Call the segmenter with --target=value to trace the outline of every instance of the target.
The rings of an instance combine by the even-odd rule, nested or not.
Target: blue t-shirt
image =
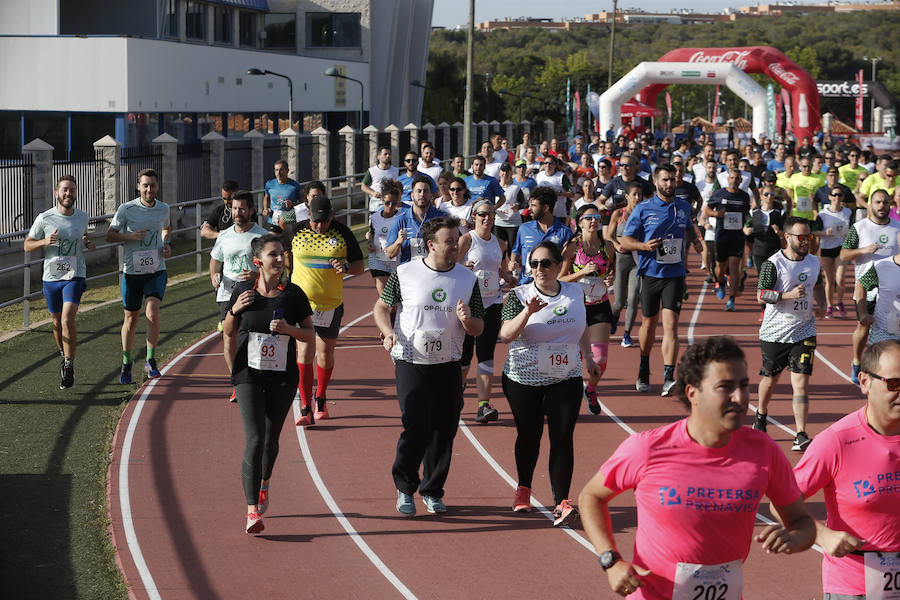
[[[448,216],[445,212],[429,206],[424,219],[419,223],[413,212],[412,208],[403,208],[399,213],[388,233],[385,244],[389,246],[396,242],[399,237],[399,233],[401,229],[406,229],[408,234],[407,240],[401,244],[400,263],[405,263],[410,261],[412,257],[410,243],[409,239],[422,239],[420,231],[423,224],[432,219],[442,216]]]
[[[726,218],[716,220],[715,241],[742,241],[746,238],[742,230],[743,225],[750,211],[750,199],[747,193],[739,189],[735,192],[731,192],[726,188],[720,188],[713,193],[707,203],[712,210],[726,210]]]
[[[513,183],[519,186],[520,189],[532,191],[538,186],[534,178],[530,177],[526,177],[525,181],[517,181],[514,177]]]
[[[686,227],[691,226],[691,206],[686,202],[678,198],[669,203],[663,202],[657,194],[653,197],[636,205],[625,226],[623,234],[644,243],[656,238],[679,240],[672,246],[681,248],[683,252]],[[638,265],[640,274],[658,278],[684,277],[685,273],[684,259],[677,262],[665,264],[658,262],[659,251],[638,251]]]
[[[285,201],[290,200],[295,206],[302,193],[302,186],[291,178],[285,184],[279,183],[277,179],[273,179],[266,182],[265,187],[265,193],[270,197],[269,207],[271,212],[269,216],[269,223],[277,224],[278,220],[275,215],[280,216],[280,212],[284,210]]]
[[[573,237],[573,231],[561,224],[559,220],[555,219],[549,229],[545,232],[541,229],[537,221],[529,221],[520,225],[515,242],[510,253],[520,256],[523,267],[519,280],[520,284],[529,282],[533,280],[530,274],[530,269],[527,264],[528,258],[531,252],[537,245],[546,240],[552,241],[562,249],[566,242]]]
[[[473,201],[481,198],[485,198],[495,204],[498,197],[503,198],[504,192],[497,179],[487,175],[483,175],[481,179],[476,179],[474,175],[470,175],[465,178],[466,187],[469,191]]]
[[[785,170],[784,161],[779,161],[774,158],[767,162],[767,170],[776,172],[780,172]]]
[[[439,191],[438,187],[433,178],[424,173],[418,172],[411,176],[404,170],[397,179],[403,187],[403,191],[401,201],[410,208],[412,206],[411,195],[412,186],[415,178],[420,176],[427,178],[430,182],[432,195],[437,195]]]

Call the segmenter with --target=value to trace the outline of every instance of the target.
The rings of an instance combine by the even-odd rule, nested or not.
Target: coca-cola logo
[[[768,65],[770,71],[785,83],[793,86],[799,82],[799,77],[794,73],[785,69],[778,63],[772,63]]]
[[[689,59],[688,62],[703,63],[731,63],[740,69],[744,70],[747,65],[747,58],[750,54],[749,50],[742,51],[734,50],[730,50],[718,55],[706,55],[703,50],[695,52]]]
[[[859,95],[860,91],[860,86],[858,83],[849,81],[825,81],[823,82],[817,82],[817,89],[820,96],[837,97],[855,97]],[[868,84],[864,83],[862,86],[862,96],[869,96]]]

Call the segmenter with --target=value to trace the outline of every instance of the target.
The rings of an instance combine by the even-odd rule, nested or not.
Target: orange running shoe
[[[531,494],[530,488],[519,485],[516,490],[512,508],[514,512],[531,512],[530,498]]]
[[[312,411],[309,406],[305,405],[301,407],[300,416],[295,423],[296,426],[301,427],[306,427],[315,424],[315,417]]]
[[[314,420],[324,420],[329,418],[329,416],[326,398],[322,397],[315,397],[316,406],[316,410],[314,413]]]
[[[553,518],[554,516],[553,526],[556,527],[568,526],[574,522],[578,515],[577,509],[569,503],[568,499],[563,499],[553,512]]]

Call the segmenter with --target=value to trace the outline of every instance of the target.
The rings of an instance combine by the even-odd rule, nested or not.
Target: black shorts
[[[220,316],[220,322],[224,322],[230,305],[230,301],[225,301],[221,302],[217,302],[219,308]]]
[[[813,336],[797,342],[785,343],[760,341],[762,353],[762,364],[759,375],[766,377],[773,377],[779,375],[786,367],[790,372],[808,375],[812,374],[814,357],[816,346],[816,337]]]
[[[322,325],[313,325],[317,336],[323,339],[336,339],[338,336],[342,319],[344,312],[344,306],[341,304],[333,310],[333,315],[327,323]],[[317,319],[317,315],[319,311],[314,311],[312,317],[314,321]]]
[[[833,259],[839,257],[841,249],[841,245],[831,249],[820,248],[820,257],[827,257]]]
[[[655,316],[659,313],[660,307],[680,313],[682,301],[685,289],[685,282],[683,277],[663,278],[656,278],[651,276],[643,275],[641,279],[641,305],[642,315],[647,318]]]
[[[873,315],[875,310],[876,300],[866,301],[866,306],[867,314]],[[859,315],[858,306],[854,300],[853,304],[856,309],[856,316],[858,322],[863,315]]]
[[[739,240],[729,240],[717,241],[715,242],[716,250],[716,262],[727,262],[728,258],[733,257],[741,258],[744,254],[745,242],[744,238]]]
[[[715,262],[716,256],[716,242],[713,240],[704,240],[705,247],[707,251],[709,258],[709,262]],[[712,266],[710,263],[708,266]]]
[[[494,226],[493,232],[499,240],[504,240],[507,244],[507,255],[515,243],[519,226]]]
[[[612,323],[614,319],[609,301],[607,300],[599,303],[586,305],[586,310],[587,324],[589,327],[595,324],[602,323]]]
[[[494,352],[502,323],[501,319],[502,303],[498,303],[485,308],[484,328],[481,334],[476,339],[466,334],[464,341],[460,364],[463,369],[467,368],[471,362],[474,353],[479,363],[493,360]]]
[[[379,277],[389,277],[391,274],[391,272],[379,270],[377,269],[370,269],[370,272],[373,278],[373,279]]]

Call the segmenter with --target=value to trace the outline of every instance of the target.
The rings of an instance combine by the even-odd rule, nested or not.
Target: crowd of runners
[[[299,428],[329,419],[328,393],[343,316],[344,278],[369,270],[377,296],[372,315],[393,365],[402,427],[392,468],[399,514],[414,517],[418,492],[428,513],[445,513],[444,491],[473,357],[477,423],[490,424],[503,416],[496,399],[504,396],[516,428],[514,454],[519,482],[510,508],[527,513],[545,420],[549,431],[549,475],[553,496],[553,526],[568,526],[580,515],[614,592],[638,598],[741,598],[742,566],[754,538],[769,553],[796,553],[817,543],[824,549],[823,580],[825,598],[900,598],[900,193],[897,158],[826,137],[796,143],[765,139],[719,148],[708,135],[674,141],[611,132],[575,137],[569,148],[555,139],[533,146],[527,134],[516,147],[496,133],[469,162],[459,154],[443,164],[428,141],[403,155],[403,168],[393,167],[390,147],[381,148],[362,182],[369,214],[364,243],[337,219],[322,182],[299,185],[278,160],[258,212],[254,195],[230,181],[222,185],[222,199],[203,224],[202,236],[216,240],[209,259],[209,277],[219,309],[224,355],[246,436],[241,473],[249,534],[262,531],[281,428],[296,395],[300,400]],[[155,357],[170,248],[169,207],[157,199],[158,176],[148,169],[137,176],[138,198],[119,207],[106,232],[107,241],[124,243],[121,384],[131,383],[135,332],[142,308],[147,319],[145,370],[149,378],[161,377]],[[660,325],[663,372],[659,394],[684,404],[688,418],[628,438],[600,468],[575,501],[570,489],[575,459],[573,436],[583,399],[590,414],[599,415],[611,335],[621,332],[621,346],[635,347],[635,395],[652,393],[651,358]],[[61,390],[75,385],[76,310],[86,286],[87,215],[76,208],[77,182],[67,175],[56,184],[56,205],[38,216],[25,242],[26,252],[44,248],[44,289],[61,358]],[[847,371],[868,402],[812,440],[806,430],[810,409],[808,383],[814,369],[817,319],[845,319],[853,353]],[[707,337],[680,354],[679,316],[689,293],[686,274],[697,268],[723,304],[702,309],[733,311],[740,305],[759,308],[760,373],[749,374],[745,349],[728,337]],[[791,450],[805,453],[795,469],[767,433],[768,407],[783,370],[789,371],[796,433]],[[639,517],[633,559],[627,563],[617,550],[607,506],[612,497],[633,488]],[[825,524],[811,518],[802,500],[824,489],[828,516]],[[754,519],[765,495],[779,521],[753,536]],[[751,427],[744,427],[751,378],[757,381],[759,406]],[[493,363],[498,342],[509,346],[501,369]],[[748,275],[755,275],[756,291],[745,294]],[[854,299],[855,321],[843,302]]]

